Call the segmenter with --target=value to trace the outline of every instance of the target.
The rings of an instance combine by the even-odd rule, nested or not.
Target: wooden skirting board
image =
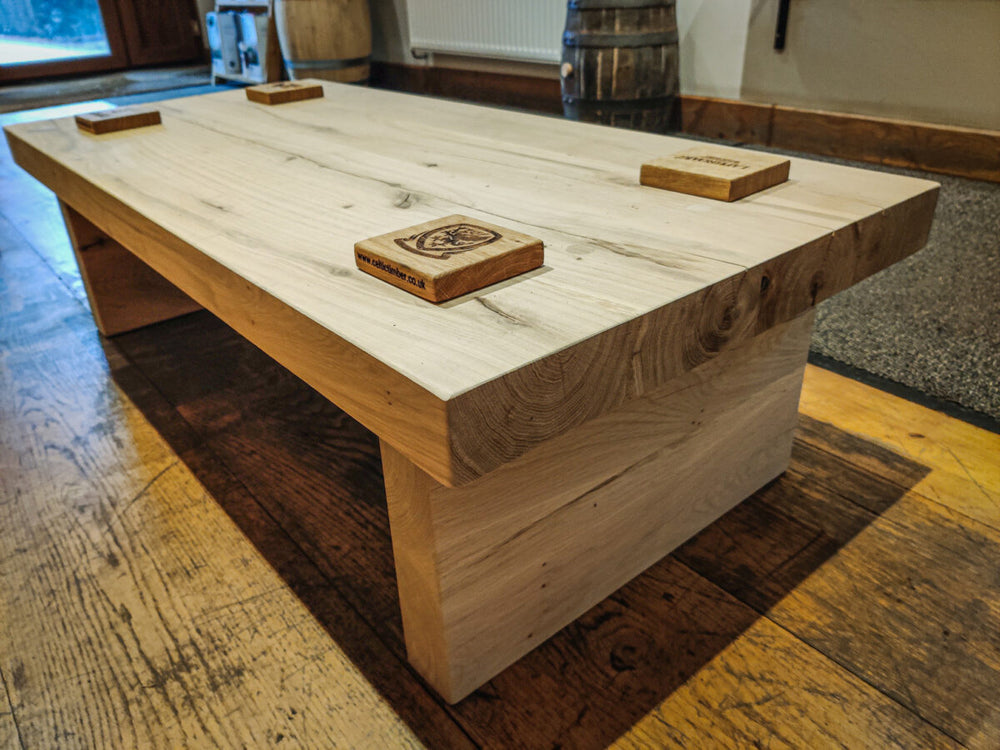
[[[511,106],[534,111],[563,114],[559,80],[529,76],[438,67],[409,66],[395,63],[372,62],[370,84],[375,87],[446,97],[483,103]]]
[[[683,132],[704,136],[727,139],[906,168],[911,168],[984,180],[1000,182],[1000,131],[981,130],[849,114],[835,113],[686,95],[682,100]]]
[[[724,99],[685,95],[681,97],[682,126],[685,133],[895,166],[996,182],[1000,182],[1000,131],[976,129],[820,111]],[[559,80],[438,67],[421,67],[379,62],[373,64],[371,84],[381,87],[556,113],[562,112]]]

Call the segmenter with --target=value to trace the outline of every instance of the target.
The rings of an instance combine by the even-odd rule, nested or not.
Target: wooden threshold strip
[[[683,133],[754,144],[996,182],[1000,182],[1000,131],[986,130],[839,113],[707,97],[684,95],[681,99]],[[559,80],[554,79],[437,67],[408,66],[394,63],[373,63],[371,84],[380,87],[556,113],[561,112]]]

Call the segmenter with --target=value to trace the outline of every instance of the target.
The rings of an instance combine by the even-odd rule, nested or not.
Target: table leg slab
[[[199,304],[65,203],[60,200],[60,206],[95,321],[102,334],[111,336],[202,309]]]
[[[383,440],[382,457],[407,652],[413,666],[449,701],[458,701],[787,469],[813,318],[811,312],[767,332],[606,415],[579,426],[470,484],[452,488],[442,486]]]

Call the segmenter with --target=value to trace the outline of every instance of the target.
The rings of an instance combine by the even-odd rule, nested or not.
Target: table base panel
[[[98,329],[106,336],[111,336],[202,309],[200,305],[175,286],[69,206],[60,201],[62,213]]]
[[[813,315],[809,313],[773,329],[608,414],[568,432],[470,484],[455,488],[442,486],[383,440],[382,455],[406,646],[411,663],[439,693],[451,702],[457,702],[788,468]]]

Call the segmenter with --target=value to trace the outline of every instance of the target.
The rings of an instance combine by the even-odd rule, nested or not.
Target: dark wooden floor
[[[787,473],[455,707],[440,702],[405,663],[377,441],[373,436],[205,312],[104,341],[96,334],[52,197],[4,158],[0,160],[0,693],[0,747],[437,747],[1000,747],[1000,437],[821,370],[809,368],[792,468]]]

